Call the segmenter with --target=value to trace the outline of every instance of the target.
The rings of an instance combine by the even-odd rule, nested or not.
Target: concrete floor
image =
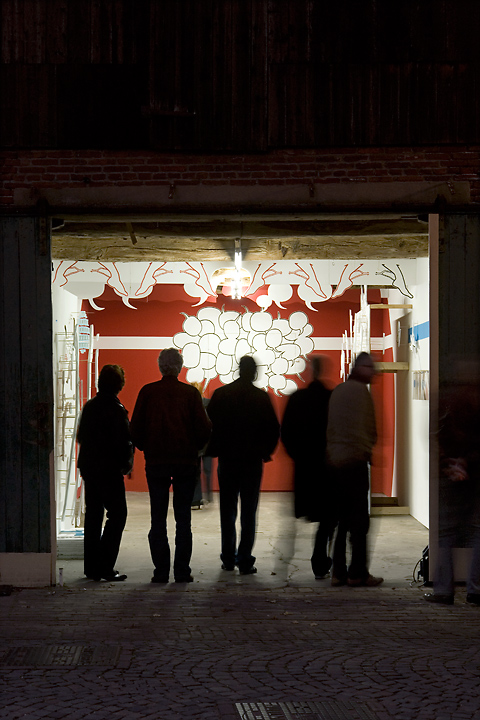
[[[194,547],[191,565],[197,589],[248,584],[261,588],[289,587],[329,586],[329,580],[315,581],[310,566],[310,558],[316,525],[294,519],[292,511],[293,498],[291,493],[262,493],[257,518],[257,537],[254,550],[258,575],[244,577],[235,572],[222,571],[220,565],[220,532],[218,496],[215,492],[212,504],[192,512]],[[428,530],[409,515],[386,515],[372,518],[369,536],[370,560],[370,572],[385,577],[385,586],[395,587],[404,585],[412,580],[414,568],[420,559],[424,548],[428,543]],[[147,537],[150,522],[148,493],[128,492],[127,496],[128,518],[116,568],[128,575],[127,584],[149,584],[152,574],[152,566]],[[73,587],[87,582],[83,575],[82,540],[60,542],[57,568],[63,568],[63,583]],[[173,547],[174,531],[173,511],[170,507],[168,522],[170,540]]]

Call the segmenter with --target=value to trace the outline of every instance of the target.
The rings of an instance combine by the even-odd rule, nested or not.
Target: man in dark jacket
[[[117,397],[125,382],[123,369],[117,365],[105,365],[101,370],[98,380],[98,393],[86,403],[81,414],[77,435],[77,440],[80,445],[78,465],[84,481],[86,506],[84,536],[84,570],[86,576],[98,581],[102,578],[112,581],[125,580],[127,576],[119,573],[114,569],[127,516],[124,477],[132,469],[133,455],[127,412]],[[105,510],[107,518],[102,534],[102,527]]]
[[[218,458],[218,476],[220,495],[221,537],[221,557],[223,570],[233,570],[236,564],[242,575],[256,573],[255,558],[252,554],[255,537],[256,515],[264,461],[269,461],[278,441],[279,426],[275,412],[267,393],[253,385],[256,374],[256,363],[252,357],[243,356],[239,364],[239,379],[214,391],[208,407],[208,413],[213,424],[212,439],[207,454]],[[239,495],[241,500],[241,536],[237,551],[235,527]]]
[[[196,478],[199,452],[209,440],[211,425],[203,406],[201,395],[195,387],[179,381],[178,376],[183,365],[183,359],[176,348],[168,348],[159,353],[158,364],[163,379],[146,385],[140,390],[132,416],[131,429],[134,445],[144,453],[151,508],[151,528],[148,536],[154,568],[152,582],[165,583],[169,581],[170,565],[170,550],[167,532],[167,518],[170,486],[173,486],[173,504],[176,526],[174,566],[173,566],[175,582],[193,582],[190,565],[192,551],[191,506]]]
[[[313,573],[317,579],[323,578],[329,571],[332,561],[328,554],[328,542],[333,535],[336,524],[329,492],[329,482],[325,456],[328,407],[331,391],[321,382],[322,360],[319,356],[313,356],[308,360],[312,379],[308,386],[293,393],[290,397],[284,414],[281,431],[281,437],[287,452],[294,461],[295,465],[294,487],[295,491],[295,518],[306,517],[313,522],[319,522],[311,562]]]

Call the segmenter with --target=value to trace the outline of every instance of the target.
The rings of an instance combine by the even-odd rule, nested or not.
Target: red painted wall
[[[148,298],[132,302],[138,310],[128,309],[109,287],[96,302],[105,310],[94,311],[86,301],[83,305],[90,323],[94,325],[94,332],[104,336],[172,336],[183,329],[184,314],[195,315],[198,311],[180,285],[156,285]],[[375,451],[372,473],[372,491],[390,494],[392,485],[394,422],[394,396],[393,375],[377,377],[372,387],[378,420],[379,442]],[[312,337],[340,337],[349,326],[349,311],[356,312],[360,306],[359,290],[350,289],[339,298],[317,304],[318,312],[309,311],[294,291],[291,300],[285,303],[286,310],[277,310],[285,318],[297,311],[306,312],[313,327]],[[119,398],[131,415],[140,387],[160,378],[157,362],[158,354],[162,347],[157,350],[100,350],[99,367],[108,363],[117,363],[125,369],[126,384]],[[267,491],[291,490],[293,485],[293,470],[292,463],[280,442],[271,463],[266,464],[262,488]],[[142,452],[137,452],[133,471],[126,481],[127,490],[147,491]],[[331,361],[326,363],[324,380],[332,389],[339,381],[340,351],[327,351],[321,353]],[[216,301],[208,304],[227,310],[240,310],[244,307],[253,312],[259,312],[258,306],[250,300],[235,300],[221,295]],[[371,311],[372,336],[382,336],[383,332],[389,335],[388,312]],[[281,421],[288,398],[269,391],[278,417]],[[368,302],[380,302],[380,290],[368,290]],[[209,385],[206,392],[208,398],[221,383],[216,378]],[[183,369],[179,379],[185,381],[186,370]]]

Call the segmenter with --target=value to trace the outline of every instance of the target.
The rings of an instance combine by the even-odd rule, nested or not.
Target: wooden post
[[[49,222],[44,211],[37,217],[0,217],[0,367],[2,390],[0,397],[0,425],[3,431],[0,436],[0,583],[29,586],[51,584],[53,577],[51,507],[53,440],[52,320]]]

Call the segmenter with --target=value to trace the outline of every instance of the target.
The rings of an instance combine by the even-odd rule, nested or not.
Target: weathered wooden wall
[[[0,506],[0,553],[47,553],[51,550],[50,515],[50,480],[49,463],[53,448],[53,403],[50,256],[49,234],[43,222],[37,218],[0,218]]]
[[[480,364],[480,238],[480,214],[446,214],[444,219],[439,248],[439,304],[438,308],[439,326],[439,377],[441,383],[456,381],[456,362],[461,360]]]
[[[0,79],[3,89],[0,108],[0,146],[31,148],[147,148],[169,150],[260,152],[277,147],[309,147],[459,144],[480,142],[480,3],[476,0],[431,0],[394,2],[374,0],[146,0],[3,0],[0,6]]]

